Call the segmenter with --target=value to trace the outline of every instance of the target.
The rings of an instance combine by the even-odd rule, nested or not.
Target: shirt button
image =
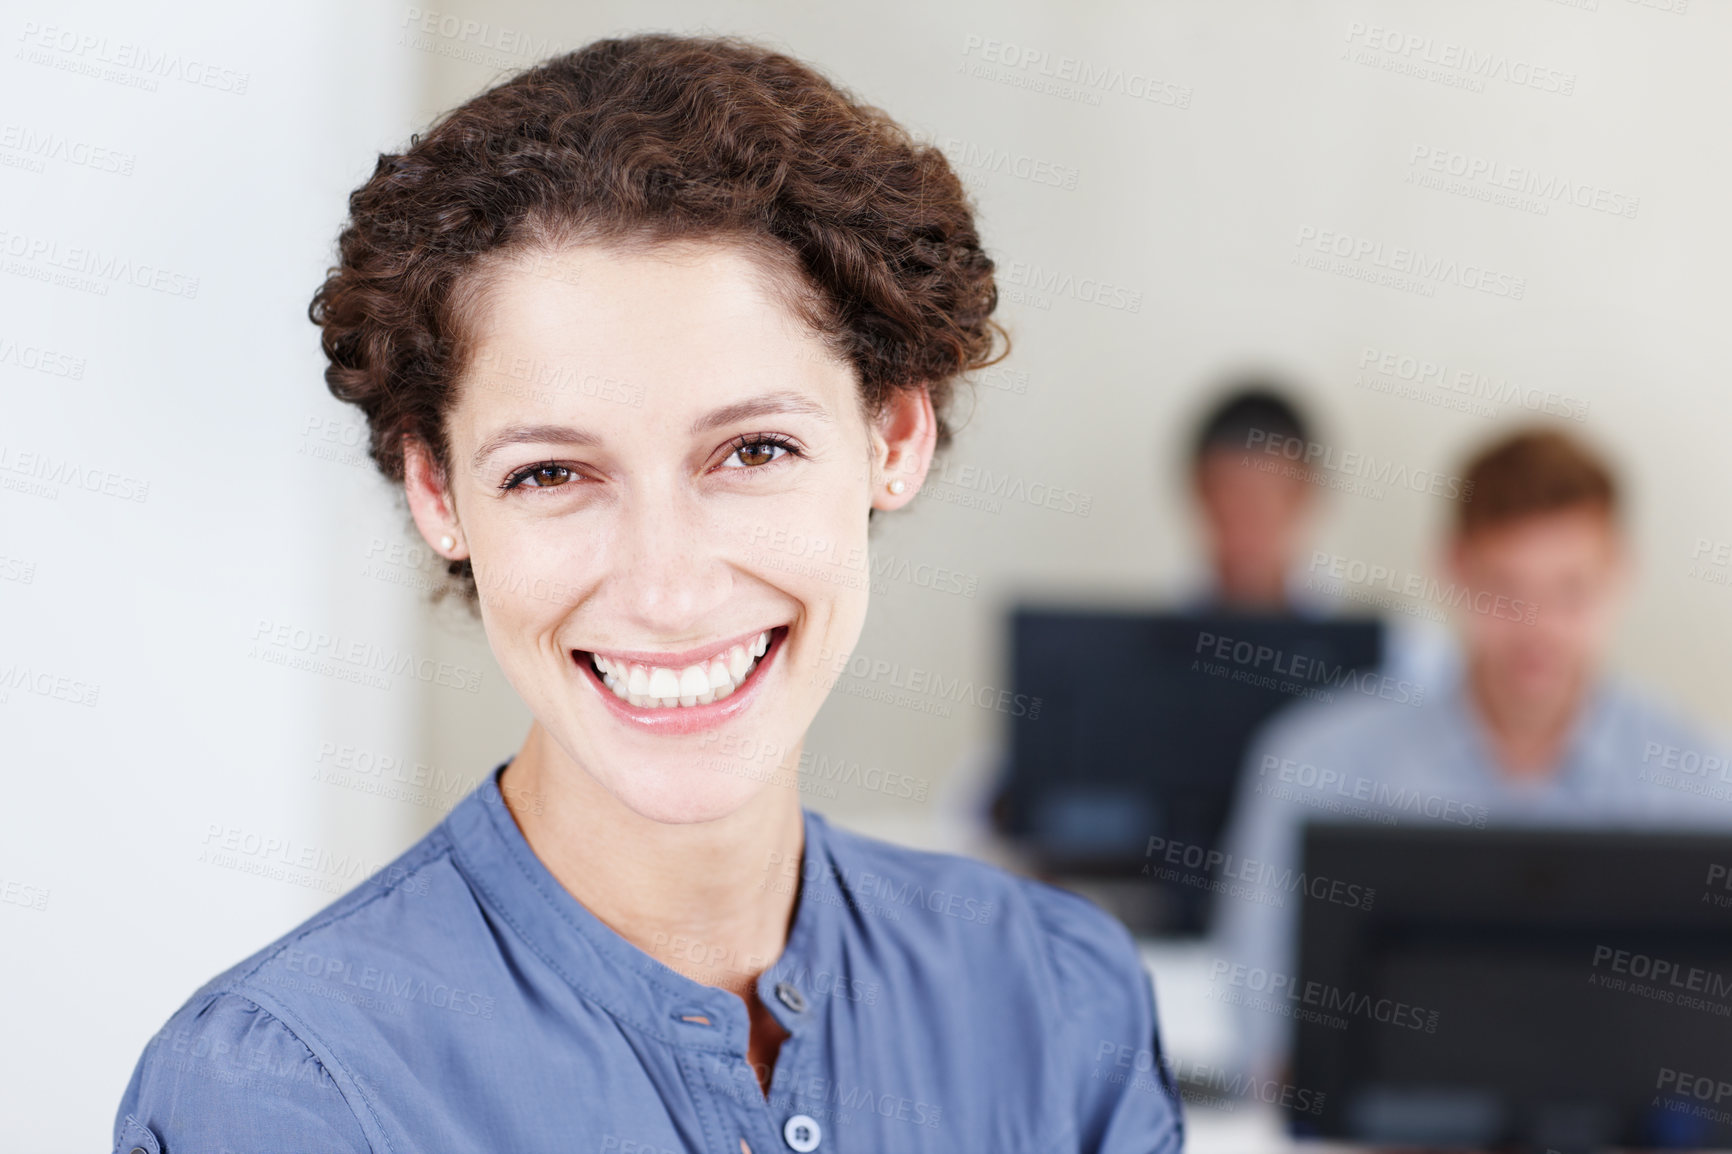
[[[787,1145],[800,1154],[806,1154],[819,1146],[821,1138],[821,1130],[817,1121],[809,1116],[800,1114],[790,1117],[785,1123],[783,1133]]]
[[[807,1008],[807,1003],[802,993],[791,983],[785,981],[777,983],[775,987],[775,993],[778,999],[789,1009],[797,1013],[803,1013]]]

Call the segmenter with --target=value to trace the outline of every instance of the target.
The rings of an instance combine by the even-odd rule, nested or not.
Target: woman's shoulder
[[[236,1148],[269,1148],[285,1139],[319,1139],[315,1148],[342,1152],[371,1150],[372,1146],[362,1122],[358,1083],[347,1071],[317,1054],[291,1025],[244,994],[210,983],[182,1005],[150,1040],[138,1060],[114,1118],[115,1151]]]
[[[1023,950],[1052,967],[1055,978],[1066,985],[1109,973],[1121,978],[1142,973],[1141,955],[1125,926],[1089,899],[1070,891],[961,854],[911,848],[825,823],[826,848],[836,869],[833,878],[814,878],[808,868],[805,882],[828,882],[847,892],[851,906],[864,913],[880,915],[867,923],[909,936],[940,937],[946,947],[975,948],[1004,962],[1008,951]]]
[[[1052,1148],[1178,1150],[1183,1142],[1177,1092],[1160,1045],[1152,980],[1131,934],[1110,914],[1080,895],[963,855],[912,849],[825,826],[826,848],[836,886],[849,892],[850,933],[870,935],[868,956],[893,959],[898,976],[942,994],[921,1002],[924,1025],[934,1038],[944,1037],[946,1026],[979,1041],[983,1019],[993,1021],[991,1037],[1012,1042],[985,1043],[984,1053],[1037,1052],[1042,1079],[1065,1090],[1076,1114],[1057,1124],[1066,1136]]]
[[[368,1149],[359,1118],[365,1111],[361,1084],[330,1040],[341,1039],[343,1051],[354,1048],[351,1029],[366,1018],[345,1013],[371,1004],[389,1010],[392,997],[414,997],[427,988],[422,972],[440,953],[437,940],[419,940],[448,922],[445,906],[465,890],[449,863],[450,843],[442,824],[334,902],[204,983],[182,1003],[143,1048],[116,1116],[115,1135],[120,1149],[151,1148],[141,1130],[163,1143],[199,1149],[197,1119],[210,1117],[256,1128],[250,1132],[268,1147],[278,1122],[323,1126],[330,1150]]]
[[[299,1000],[282,994],[296,985],[287,985],[272,973],[286,966],[292,968],[309,949],[327,952],[363,950],[373,943],[403,942],[403,931],[414,915],[454,896],[442,875],[451,873],[448,863],[451,841],[442,822],[400,855],[365,878],[352,889],[261,948],[208,981],[188,999],[187,1007],[212,995],[235,992],[265,995],[265,1002]]]

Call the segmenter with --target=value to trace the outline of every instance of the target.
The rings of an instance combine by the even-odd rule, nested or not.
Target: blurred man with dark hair
[[[1307,454],[1316,443],[1313,422],[1303,414],[1289,387],[1271,377],[1258,375],[1234,379],[1198,423],[1189,454],[1190,488],[1203,530],[1208,567],[1205,581],[1180,603],[1183,611],[1201,613],[1225,611],[1282,615],[1321,620],[1349,611],[1365,612],[1342,604],[1324,587],[1308,579],[1301,563],[1319,498],[1304,470],[1287,467],[1291,458],[1283,449],[1302,447]],[[1382,672],[1396,681],[1427,686],[1452,676],[1457,657],[1446,630],[1438,626],[1400,615],[1385,621]]]
[[[1260,377],[1241,381],[1203,417],[1190,452],[1190,486],[1203,524],[1212,582],[1206,594],[1196,600],[1193,608],[1221,608],[1316,614],[1327,608],[1297,581],[1294,566],[1302,550],[1304,533],[1315,501],[1310,485],[1291,471],[1259,469],[1253,455],[1262,444],[1311,441],[1309,425],[1278,385]]]
[[[1454,609],[1465,653],[1462,677],[1416,706],[1368,698],[1299,707],[1276,718],[1251,745],[1224,845],[1231,875],[1251,885],[1218,896],[1214,929],[1223,960],[1293,977],[1298,904],[1309,899],[1282,881],[1300,875],[1299,832],[1307,819],[1419,823],[1627,826],[1732,824],[1732,802],[1712,796],[1705,783],[1667,767],[1726,763],[1723,743],[1603,671],[1602,665],[1628,584],[1630,564],[1614,477],[1596,455],[1564,434],[1544,428],[1519,432],[1482,451],[1462,472],[1470,498],[1457,504],[1445,580],[1422,584],[1422,594]],[[1291,1028],[1286,1017],[1248,1006],[1238,1015],[1245,1064],[1269,1077],[1279,1069]]]

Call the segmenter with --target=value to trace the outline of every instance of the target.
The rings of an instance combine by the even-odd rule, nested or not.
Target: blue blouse
[[[379,875],[197,991],[146,1046],[115,1115],[118,1154],[323,1151],[650,1154],[779,1154],[783,1150],[868,1154],[1179,1151],[1183,1135],[1179,1098],[1160,1049],[1150,980],[1125,929],[1085,899],[966,858],[909,850],[837,829],[807,810],[803,861],[768,867],[763,885],[799,888],[786,950],[756,981],[761,1000],[785,1030],[767,1098],[747,1060],[748,1009],[734,994],[691,980],[626,941],[570,896],[535,855],[500,798],[499,766],[431,832]],[[674,941],[667,949],[725,966],[703,943]]]

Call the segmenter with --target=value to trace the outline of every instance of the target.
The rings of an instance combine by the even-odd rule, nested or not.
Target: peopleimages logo
[[[1302,251],[1307,250],[1357,266],[1380,270],[1422,283],[1431,282],[1444,283],[1513,300],[1524,299],[1526,282],[1523,277],[1439,256],[1404,246],[1386,246],[1382,241],[1304,224],[1298,231],[1295,243]]]
[[[313,672],[353,675],[343,678],[388,689],[391,684],[378,675],[409,676],[427,683],[473,693],[479,692],[482,672],[369,641],[265,618],[257,619],[248,656]]]
[[[1537,605],[1526,600],[1450,582],[1443,582],[1431,576],[1318,550],[1313,553],[1309,574],[1325,576],[1335,581],[1366,588],[1380,588],[1407,598],[1420,599],[1453,609],[1469,609],[1481,615],[1531,625],[1537,623]]]
[[[91,283],[105,295],[107,283],[122,283],[187,299],[197,298],[200,278],[146,262],[138,262],[114,252],[87,246],[63,246],[58,239],[0,229],[0,253],[25,263],[16,271],[27,273],[32,268],[43,274],[35,279],[49,279],[48,270],[56,269],[66,273],[91,278]]]
[[[1373,669],[1359,669],[1342,662],[1333,664],[1322,658],[1287,652],[1268,645],[1200,630],[1194,650],[1193,671],[1219,674],[1219,669],[1203,667],[1207,658],[1237,666],[1237,671],[1253,675],[1265,672],[1272,678],[1287,678],[1291,682],[1353,689],[1368,695],[1405,704],[1419,705],[1423,698],[1423,688],[1405,680],[1398,680]]]
[[[1484,829],[1489,812],[1485,806],[1467,803],[1357,775],[1350,777],[1338,770],[1269,754],[1263,756],[1258,769],[1259,779],[1267,779],[1272,772],[1278,782],[1321,793],[1332,793],[1345,800],[1370,802],[1375,806],[1394,811],[1409,812],[1447,823]]]
[[[1043,702],[1042,698],[982,684],[978,685],[970,678],[885,660],[833,649],[820,646],[819,661],[832,676],[826,687],[834,687],[836,679],[846,674],[862,681],[961,704],[970,704],[1030,720],[1038,719]]]
[[[838,893],[846,904],[867,909],[917,908],[967,922],[989,924],[996,915],[996,902],[936,886],[929,887],[921,881],[890,877],[878,872],[792,857],[779,851],[770,851],[765,869],[788,879],[802,879],[808,886],[825,888]]]
[[[1185,109],[1189,107],[1193,93],[1190,87],[1163,79],[1155,70],[1126,69],[1067,55],[1054,56],[1048,51],[971,33],[966,36],[962,55],[1005,69],[1028,80],[1046,82],[1017,85],[1096,105],[1101,103],[1101,93],[1110,93],[1148,102]],[[980,71],[973,74],[1002,79]]]
[[[1239,1003],[1343,1029],[1353,1017],[1427,1033],[1436,1033],[1439,1011],[1429,1010],[1390,997],[1374,998],[1364,993],[1343,989],[1324,982],[1217,959],[1211,963],[1211,995],[1234,1004]],[[1227,989],[1219,995],[1213,993],[1224,979]],[[1301,1012],[1308,1008],[1324,1018]]]
[[[292,946],[285,952],[284,969],[328,982],[335,982],[364,991],[376,992],[459,1014],[492,1019],[496,1005],[494,997],[418,976],[403,976],[371,965],[357,966],[349,960],[324,956]]]
[[[1732,1095],[1732,1083],[1707,1075],[1697,1075],[1668,1067],[1660,1067],[1655,1087],[1657,1091],[1665,1091],[1702,1102],[1711,1101],[1717,1105]],[[1711,1110],[1711,1114],[1718,1115],[1720,1121],[1732,1121],[1725,1111]]]
[[[1167,866],[1181,867],[1194,873],[1242,882],[1259,889],[1296,894],[1354,909],[1371,910],[1375,900],[1374,888],[1253,859],[1240,857],[1227,852],[1158,836],[1149,836],[1144,857]],[[1153,876],[1149,863],[1144,865],[1143,876]]]
[[[1597,970],[1603,966],[1613,973],[1667,987],[1667,993],[1702,994],[1714,999],[1725,999],[1732,995],[1732,980],[1717,972],[1683,964],[1678,961],[1602,945],[1595,945],[1591,965]]]
[[[1310,440],[1256,428],[1246,431],[1246,451],[1281,458],[1309,469],[1316,469],[1372,483],[1450,499],[1471,500],[1472,483],[1457,475],[1408,466],[1404,463],[1351,450],[1342,450]]]
[[[17,38],[22,47],[16,58],[98,78],[119,81],[154,93],[158,80],[170,79],[239,96],[247,94],[250,73],[205,62],[175,51],[93,34],[52,24],[46,25],[26,20]]]
[[[1577,78],[1576,74],[1493,51],[1484,51],[1446,40],[1440,41],[1427,34],[1414,33],[1352,20],[1348,25],[1345,38],[1348,43],[1416,67],[1429,67],[1454,73],[1481,86],[1490,79],[1559,95],[1573,95]]]
[[[1732,781],[1732,765],[1724,756],[1710,752],[1705,754],[1698,750],[1670,745],[1657,741],[1649,740],[1644,743],[1643,765],[1658,764],[1661,769],[1692,776],[1712,775],[1723,781]]]
[[[982,145],[957,137],[947,137],[941,142],[943,150],[952,162],[984,176],[1006,175],[1035,184],[1048,185],[1069,191],[1076,189],[1080,174],[1078,168],[1025,154]]]
[[[1588,401],[1552,391],[1512,384],[1508,378],[1501,378],[1466,368],[1454,368],[1437,361],[1365,345],[1358,360],[1361,387],[1373,387],[1366,379],[1370,373],[1373,383],[1378,379],[1428,388],[1457,395],[1465,401],[1487,401],[1582,422],[1588,417]]]
[[[406,8],[401,25],[401,42],[426,50],[440,43],[430,38],[437,36],[448,47],[465,51],[439,53],[460,58],[491,59],[538,59],[566,52],[577,45],[524,30],[466,18],[450,12],[443,13],[411,6]],[[408,39],[414,32],[420,36]]]
[[[97,705],[102,685],[81,680],[71,676],[42,669],[20,662],[0,665],[0,703],[5,703],[11,691],[16,690],[64,701],[70,704],[92,707]]]
[[[1068,271],[1047,268],[1031,262],[1013,259],[1001,275],[1002,283],[1011,288],[1025,289],[1042,297],[1066,297],[1080,302],[1132,313],[1140,312],[1144,295],[1142,291],[1087,276],[1079,277]]]
[[[9,365],[53,376],[76,380],[82,379],[86,365],[86,358],[32,344],[25,344],[0,336],[0,365]]]
[[[15,123],[0,124],[0,151],[18,154],[33,166],[33,171],[43,171],[48,160],[101,172],[130,176],[134,169],[137,155],[94,145],[50,131],[45,132]]]
[[[66,457],[57,458],[51,452],[24,450],[0,442],[0,474],[14,474],[37,483],[23,482],[22,487],[30,488],[51,499],[58,499],[58,486],[63,485],[143,504],[148,499],[150,482],[111,470],[86,465]]]
[[[1549,209],[1547,202],[1563,202],[1581,208],[1632,219],[1636,217],[1640,203],[1639,199],[1589,183],[1570,180],[1555,174],[1543,174],[1529,167],[1510,165],[1500,160],[1417,143],[1410,151],[1410,178],[1426,175],[1411,170],[1422,167],[1429,173],[1456,178],[1467,186],[1485,186],[1481,191],[1486,194],[1510,193],[1532,198],[1543,216]]]

